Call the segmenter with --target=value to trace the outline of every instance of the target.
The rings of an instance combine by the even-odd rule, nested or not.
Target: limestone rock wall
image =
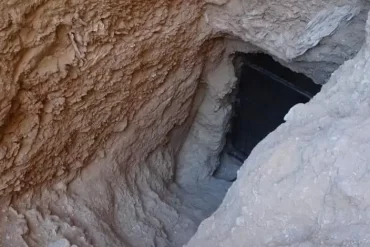
[[[366,36],[365,25],[370,7],[370,2],[367,1],[360,4],[361,12],[352,19],[347,22],[342,22],[338,27],[334,33],[322,39],[313,49],[309,49],[307,52],[287,63],[280,59],[278,61],[295,71],[302,73],[312,78],[317,84],[323,84],[327,82],[334,71],[346,61],[354,57],[360,49],[365,41]]]
[[[300,246],[370,246],[369,227],[370,223],[369,210],[370,203],[369,182],[369,139],[370,123],[369,119],[370,55],[370,21],[366,25],[367,41],[355,58],[348,61],[335,72],[319,94],[307,104],[299,104],[292,108],[286,117],[286,122],[264,140],[256,147],[239,172],[237,180],[231,188],[217,212],[202,223],[196,234],[187,246]]]
[[[233,0],[217,1],[207,0],[210,5],[206,14],[209,22],[217,31],[239,37],[243,40],[257,45],[262,49],[269,53],[285,60],[292,59],[303,54],[309,49],[317,45],[321,39],[333,33],[341,22],[350,20],[361,11],[361,1],[343,0],[338,1],[332,0],[328,1],[320,0],[301,1],[293,0],[286,1],[276,0],[267,3],[256,0],[242,1],[244,0]]]
[[[227,98],[235,87],[237,80],[234,74],[234,69],[229,56],[230,52],[227,51],[219,64],[205,75],[206,88],[204,98],[198,109],[187,137],[177,157],[176,168],[176,182],[180,184],[187,184],[191,183],[198,184],[212,175],[219,163],[219,155],[224,145],[226,132],[229,119],[231,115],[232,111],[231,99]]]
[[[315,0],[305,1],[292,0],[284,1],[279,0],[266,2],[255,0],[232,0],[218,1],[208,0],[209,5],[206,14],[206,21],[221,35],[230,35],[257,46],[262,51],[272,55],[280,62],[298,72],[304,73],[312,78],[316,83],[324,84],[335,70],[345,61],[353,57],[359,50],[365,39],[365,33],[364,29],[368,11],[370,7],[368,1],[364,0],[319,1]]]
[[[144,160],[148,153],[165,139],[165,135],[176,125],[184,121],[188,113],[206,53],[212,48],[212,42],[204,42],[210,38],[210,32],[231,34],[256,45],[261,49],[276,55],[278,59],[291,59],[303,54],[333,32],[344,22],[359,14],[364,3],[357,1],[313,1],[308,4],[289,0],[283,4],[278,1],[266,5],[252,1],[153,1],[114,1],[33,1],[17,1],[0,3],[0,11],[7,14],[1,15],[0,28],[1,69],[0,116],[0,195],[7,195],[26,190],[52,180],[69,179],[82,167],[95,159],[122,147],[127,150],[119,162],[133,166]],[[303,63],[314,58],[311,57],[299,59]],[[307,71],[313,66],[299,66]],[[356,49],[348,50],[354,54]],[[205,2],[207,11],[203,11]]]
[[[0,244],[7,247],[32,246],[118,246],[180,246],[188,241],[201,221],[215,210],[230,183],[216,181],[209,177],[222,144],[223,133],[219,133],[202,144],[201,158],[192,164],[186,158],[186,148],[192,151],[191,135],[197,133],[197,125],[211,122],[213,130],[222,131],[229,109],[223,100],[230,91],[230,84],[234,83],[227,58],[232,52],[257,50],[270,53],[283,62],[299,61],[296,71],[304,69],[314,74],[314,64],[332,50],[339,38],[333,38],[349,21],[360,30],[364,27],[361,15],[365,8],[363,2],[346,0],[274,1],[200,0],[120,1],[38,0],[23,1],[14,0],[0,2],[0,133]],[[309,149],[307,159],[328,160],[328,164],[337,164],[322,153],[322,148],[331,154],[329,143],[323,143],[317,151],[311,141],[321,143],[316,131],[323,128],[330,140],[337,141],[335,134],[338,130],[325,124],[337,121],[336,126],[355,126],[364,119],[366,92],[367,79],[360,74],[353,75],[350,80],[333,79],[316,102],[302,108],[306,117],[299,115],[300,110],[292,110],[290,121],[271,137],[262,143],[248,162],[256,165],[243,167],[240,177],[250,173],[248,169],[260,169],[261,163],[268,166],[260,175],[269,179],[269,164],[278,166],[277,176],[294,163],[289,158],[274,158],[276,145],[282,145],[283,153],[298,151],[291,159],[299,158],[299,150]],[[248,204],[247,211],[255,208],[264,212],[265,208],[250,198],[257,193],[266,194],[253,188],[258,185],[259,177],[250,174],[256,182],[239,179],[218,212],[207,221],[191,244],[237,246],[250,241],[249,235],[235,237],[234,232],[244,234],[244,228],[230,228],[231,224],[243,225],[249,218],[236,218],[243,203]],[[347,42],[357,41],[356,46],[345,51],[333,68],[356,52],[361,43],[362,32]],[[178,186],[175,174],[176,168],[182,168],[194,178],[184,177],[185,185]],[[363,72],[364,60],[356,59],[363,61],[348,66]],[[305,229],[299,229],[288,236],[306,236]],[[196,93],[201,79],[206,83],[206,90]],[[229,42],[223,39],[226,34],[242,41]],[[253,189],[244,194],[244,182],[249,184]],[[207,70],[205,61],[211,62],[216,70]],[[296,136],[308,141],[298,147]],[[357,81],[363,82],[359,92],[356,86]],[[223,226],[216,232],[214,222]],[[356,136],[348,132],[348,142]],[[280,203],[275,197],[271,197],[271,203]],[[358,119],[346,117],[358,113]],[[257,245],[261,238],[253,238]],[[217,109],[211,109],[214,102]],[[208,144],[215,144],[210,150]],[[197,177],[199,183],[192,183]],[[274,196],[282,196],[274,191]]]
[[[199,1],[163,0],[157,1],[132,1],[128,0],[108,1],[33,0],[27,1],[13,0],[0,3],[0,145],[0,196],[25,191],[43,183],[71,177],[75,172],[98,156],[102,157],[118,143],[114,136],[120,136],[120,144],[125,150],[121,162],[133,166],[144,160],[148,153],[164,140],[166,133],[185,119],[188,113],[206,53],[213,44],[205,42],[211,32],[201,23],[203,2]]]

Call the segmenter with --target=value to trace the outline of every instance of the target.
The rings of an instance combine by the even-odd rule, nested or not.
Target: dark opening
[[[220,170],[225,163],[230,163],[230,159],[236,159],[241,164],[247,158],[254,147],[271,132],[284,122],[284,117],[292,106],[299,103],[306,103],[321,89],[320,85],[314,83],[311,79],[300,73],[296,73],[274,61],[270,56],[263,54],[236,54],[234,61],[237,76],[239,80],[238,88],[234,96],[234,114],[231,120],[229,133],[227,135],[227,143],[221,158]]]

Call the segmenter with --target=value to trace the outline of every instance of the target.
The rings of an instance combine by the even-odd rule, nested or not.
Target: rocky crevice
[[[229,97],[236,83],[230,56],[235,52],[265,52],[284,65],[307,75],[321,85],[344,61],[354,57],[365,41],[365,22],[369,6],[368,1],[270,1],[268,5],[257,1],[110,1],[28,1],[15,1],[0,3],[0,12],[10,14],[0,16],[0,86],[0,120],[1,128],[0,151],[0,246],[118,246],[182,246],[192,237],[201,221],[210,216],[201,226],[188,246],[277,246],[314,246],[367,245],[367,228],[366,155],[367,69],[368,43],[355,58],[345,63],[332,77],[321,92],[308,104],[295,106],[286,117],[287,122],[272,133],[256,147],[238,174],[238,179],[223,199],[231,183],[212,176],[219,164],[231,108]]]

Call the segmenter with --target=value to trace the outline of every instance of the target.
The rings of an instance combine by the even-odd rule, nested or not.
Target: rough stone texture
[[[0,152],[0,195],[6,195],[31,188],[51,180],[55,181],[69,176],[96,157],[113,150],[112,143],[107,143],[108,139],[118,135],[125,150],[120,162],[132,167],[144,160],[148,153],[163,141],[166,133],[186,118],[202,67],[205,54],[212,44],[204,42],[211,32],[200,23],[203,2],[199,1],[93,1],[35,1],[14,1],[0,2],[0,86],[0,123],[1,129]]]
[[[368,11],[370,7],[369,2],[365,0],[323,1],[312,0],[308,1],[299,1],[295,0],[283,1],[278,0],[266,2],[254,0],[245,1],[241,0],[229,0],[221,4],[217,1],[206,1],[210,3],[207,9],[206,20],[218,33],[231,35],[259,47],[262,52],[266,52],[274,56],[277,61],[298,72],[304,73],[317,83],[324,84],[335,70],[345,61],[353,57],[359,50],[365,39],[365,33],[364,28]]]
[[[50,188],[44,189],[42,194],[26,194],[24,199],[20,202],[14,203],[12,207],[3,210],[0,220],[0,246],[19,247],[59,246],[58,243],[65,243],[65,247],[76,246],[82,247],[101,246],[117,247],[180,246],[186,243],[195,232],[200,222],[216,210],[226,192],[225,187],[211,182],[207,185],[187,187],[186,191],[174,185],[167,189],[172,177],[173,156],[171,148],[165,145],[156,149],[148,158],[146,162],[134,167],[125,173],[119,171],[118,158],[98,160],[82,171],[81,175],[70,184],[59,183]]]
[[[237,40],[229,39],[225,39],[225,50],[224,55],[221,60],[213,63],[211,68],[205,68],[204,76],[205,88],[204,98],[197,111],[190,130],[177,156],[176,169],[176,182],[181,185],[196,184],[201,184],[203,180],[209,178],[220,164],[220,154],[225,144],[225,139],[229,126],[229,122],[232,112],[233,94],[237,87],[237,79],[235,75],[233,63],[233,54],[237,51],[247,53],[256,52],[260,51],[254,46],[245,44]]]
[[[225,134],[232,109],[231,101],[228,97],[232,92],[235,87],[237,81],[234,75],[234,69],[232,65],[230,57],[226,55],[222,60],[217,67],[206,73],[206,88],[203,101],[198,110],[187,138],[182,147],[178,155],[176,164],[177,172],[176,181],[180,184],[185,184],[198,183],[211,176],[219,163],[219,155],[224,145],[225,139]],[[225,54],[231,54],[228,50]]]
[[[180,246],[188,241],[201,221],[216,209],[230,183],[208,177],[215,168],[216,157],[222,146],[223,132],[202,145],[202,160],[197,167],[176,155],[184,152],[194,130],[201,114],[210,114],[218,120],[211,123],[216,131],[223,131],[226,121],[228,102],[222,101],[230,90],[226,83],[232,80],[228,61],[220,56],[225,48],[223,41],[211,39],[217,35],[228,33],[250,43],[284,61],[295,58],[302,62],[312,58],[308,54],[315,51],[314,46],[344,25],[348,18],[356,17],[363,7],[359,1],[292,1],[243,1],[231,0],[183,1],[179,0],[165,1],[119,1],[13,0],[0,3],[0,123],[0,246],[12,247],[27,246],[106,246],[115,247]],[[345,103],[331,112],[330,116],[340,124],[351,119],[339,119],[336,114],[355,114],[353,99],[364,96],[367,89],[365,82],[363,92],[333,95],[330,104]],[[225,56],[234,51],[250,51],[251,44],[227,41]],[[226,200],[230,200],[229,220],[233,220],[234,209],[240,204],[231,192]],[[314,159],[325,161],[326,156],[311,146]],[[224,238],[227,242],[231,231],[224,224]],[[198,84],[200,76],[209,86],[202,89]],[[353,40],[360,43],[361,31]],[[318,121],[312,130],[306,126],[308,132],[320,127]],[[333,148],[326,141],[321,148]],[[211,101],[218,105],[212,113]],[[239,180],[233,190],[244,184]],[[326,113],[317,106],[317,114]],[[181,170],[194,177],[184,177]],[[205,66],[205,58],[213,66]],[[304,138],[316,138],[316,133]],[[361,21],[354,23],[361,29]],[[329,51],[334,51],[330,40]],[[207,149],[205,144],[216,144]],[[282,134],[280,142],[287,141]],[[328,158],[327,164],[336,164]],[[356,88],[352,84],[348,93]],[[329,99],[322,101],[329,106]],[[355,53],[357,48],[347,50]],[[191,127],[193,118],[197,123]],[[354,137],[348,132],[348,138]]]
[[[267,3],[256,0],[243,1],[241,0],[229,0],[226,5],[220,5],[218,1],[207,1],[216,5],[209,5],[206,15],[208,22],[218,31],[238,37],[245,41],[255,44],[263,50],[284,60],[292,59],[303,54],[309,49],[315,46],[325,37],[333,33],[340,24],[344,21],[348,21],[358,14],[361,9],[362,2],[357,0],[329,0],[316,0],[302,1],[292,0],[284,1],[278,0],[270,1]]]
[[[366,1],[361,6],[361,12],[348,22],[341,24],[333,34],[322,39],[317,46],[312,49],[310,49],[304,54],[294,59],[290,62],[286,62],[278,59],[279,62],[295,71],[302,73],[312,78],[317,84],[323,84],[327,82],[333,72],[346,61],[352,58],[357,54],[365,40],[365,24],[367,19],[367,15],[370,8],[370,2]]]
[[[0,3],[0,11],[9,15],[2,15],[0,25],[0,48],[2,52],[0,77],[2,88],[0,98],[1,111],[0,116],[1,135],[0,146],[0,196],[32,188],[48,181],[70,178],[83,166],[109,150],[113,152],[112,141],[118,135],[126,152],[121,162],[133,166],[144,160],[148,153],[164,140],[164,136],[174,125],[179,124],[186,118],[205,54],[211,44],[205,42],[211,31],[201,22],[202,15],[216,33],[223,31],[235,35],[255,44],[283,60],[298,56],[314,46],[324,37],[332,33],[343,20],[356,15],[362,6],[360,1],[335,1],[319,1],[304,3],[290,1],[283,4],[277,1],[267,5],[251,1],[208,1],[208,11],[203,15],[201,1],[163,1],[156,2],[143,2],[117,1],[113,2],[45,1],[14,1]],[[316,31],[315,39],[305,39]],[[292,12],[286,10],[294,5]]]
[[[114,247],[133,246],[137,247],[158,246],[181,246],[186,243],[195,232],[201,221],[215,211],[220,203],[230,183],[209,178],[205,179],[199,184],[192,184],[182,187],[173,182],[175,153],[184,138],[188,123],[177,127],[166,136],[168,141],[154,149],[145,161],[127,169],[120,163],[125,154],[117,152],[97,159],[91,164],[82,170],[78,177],[69,184],[60,182],[49,188],[43,188],[42,193],[30,192],[10,205],[3,203],[0,218],[0,237],[3,245],[12,247],[29,246],[35,247],[42,246],[107,246]],[[196,97],[192,111],[196,110],[200,100]],[[115,145],[121,145],[121,141],[115,138]]]
[[[238,179],[230,189],[219,209],[209,218],[202,223],[197,233],[187,246],[273,246],[306,246],[370,246],[370,228],[369,155],[370,122],[368,113],[370,109],[369,101],[370,83],[370,20],[367,24],[367,42],[355,58],[347,62],[336,71],[320,93],[310,103],[295,105],[286,116],[286,123],[281,126],[258,145],[239,172]]]

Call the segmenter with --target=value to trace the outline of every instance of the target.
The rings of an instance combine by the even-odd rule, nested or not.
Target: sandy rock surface
[[[231,109],[228,97],[235,83],[229,55],[236,51],[250,52],[260,51],[270,53],[276,59],[297,71],[305,72],[319,83],[324,83],[330,73],[345,61],[355,55],[365,40],[365,22],[369,6],[366,1],[335,0],[283,1],[232,0],[148,1],[11,0],[0,3],[0,247],[46,246],[55,247],[125,246],[146,247],[182,246],[192,237],[201,221],[211,215],[221,202],[231,183],[210,176],[216,167]],[[239,173],[239,178],[227,195],[220,209],[203,224],[189,246],[320,246],[348,246],[368,244],[366,161],[368,97],[367,58],[370,52],[367,45],[354,60],[348,62],[336,73],[318,96],[310,104],[295,107],[287,116],[287,122],[258,146]]]
[[[206,13],[206,19],[215,30],[222,33],[226,33],[240,38],[245,41],[255,44],[262,49],[271,54],[284,60],[289,60],[303,54],[309,49],[317,45],[323,38],[328,36],[334,32],[342,22],[347,22],[357,15],[361,10],[363,3],[362,1],[342,0],[338,1],[334,0],[310,0],[306,1],[292,0],[285,1],[275,0],[267,2],[255,0],[229,0],[227,1],[206,1],[210,3]]]
[[[63,1],[33,1],[1,1],[0,6],[0,68],[0,122],[1,128],[0,151],[0,195],[7,195],[16,192],[21,192],[46,182],[64,179],[95,158],[97,153],[114,151],[111,139],[115,136],[126,137],[122,144],[128,157],[122,157],[122,161],[133,166],[144,159],[164,138],[166,133],[185,119],[188,113],[206,53],[213,44],[204,42],[210,33],[200,22],[203,2],[199,1]]]
[[[237,180],[230,189],[219,209],[210,217],[201,224],[198,231],[187,246],[236,246],[313,246],[370,246],[370,219],[369,208],[370,204],[369,179],[369,144],[370,122],[368,114],[369,110],[370,70],[370,21],[367,26],[368,37],[366,43],[355,58],[347,62],[336,71],[320,93],[308,104],[294,106],[286,116],[286,123],[281,126],[258,145],[239,172]]]

